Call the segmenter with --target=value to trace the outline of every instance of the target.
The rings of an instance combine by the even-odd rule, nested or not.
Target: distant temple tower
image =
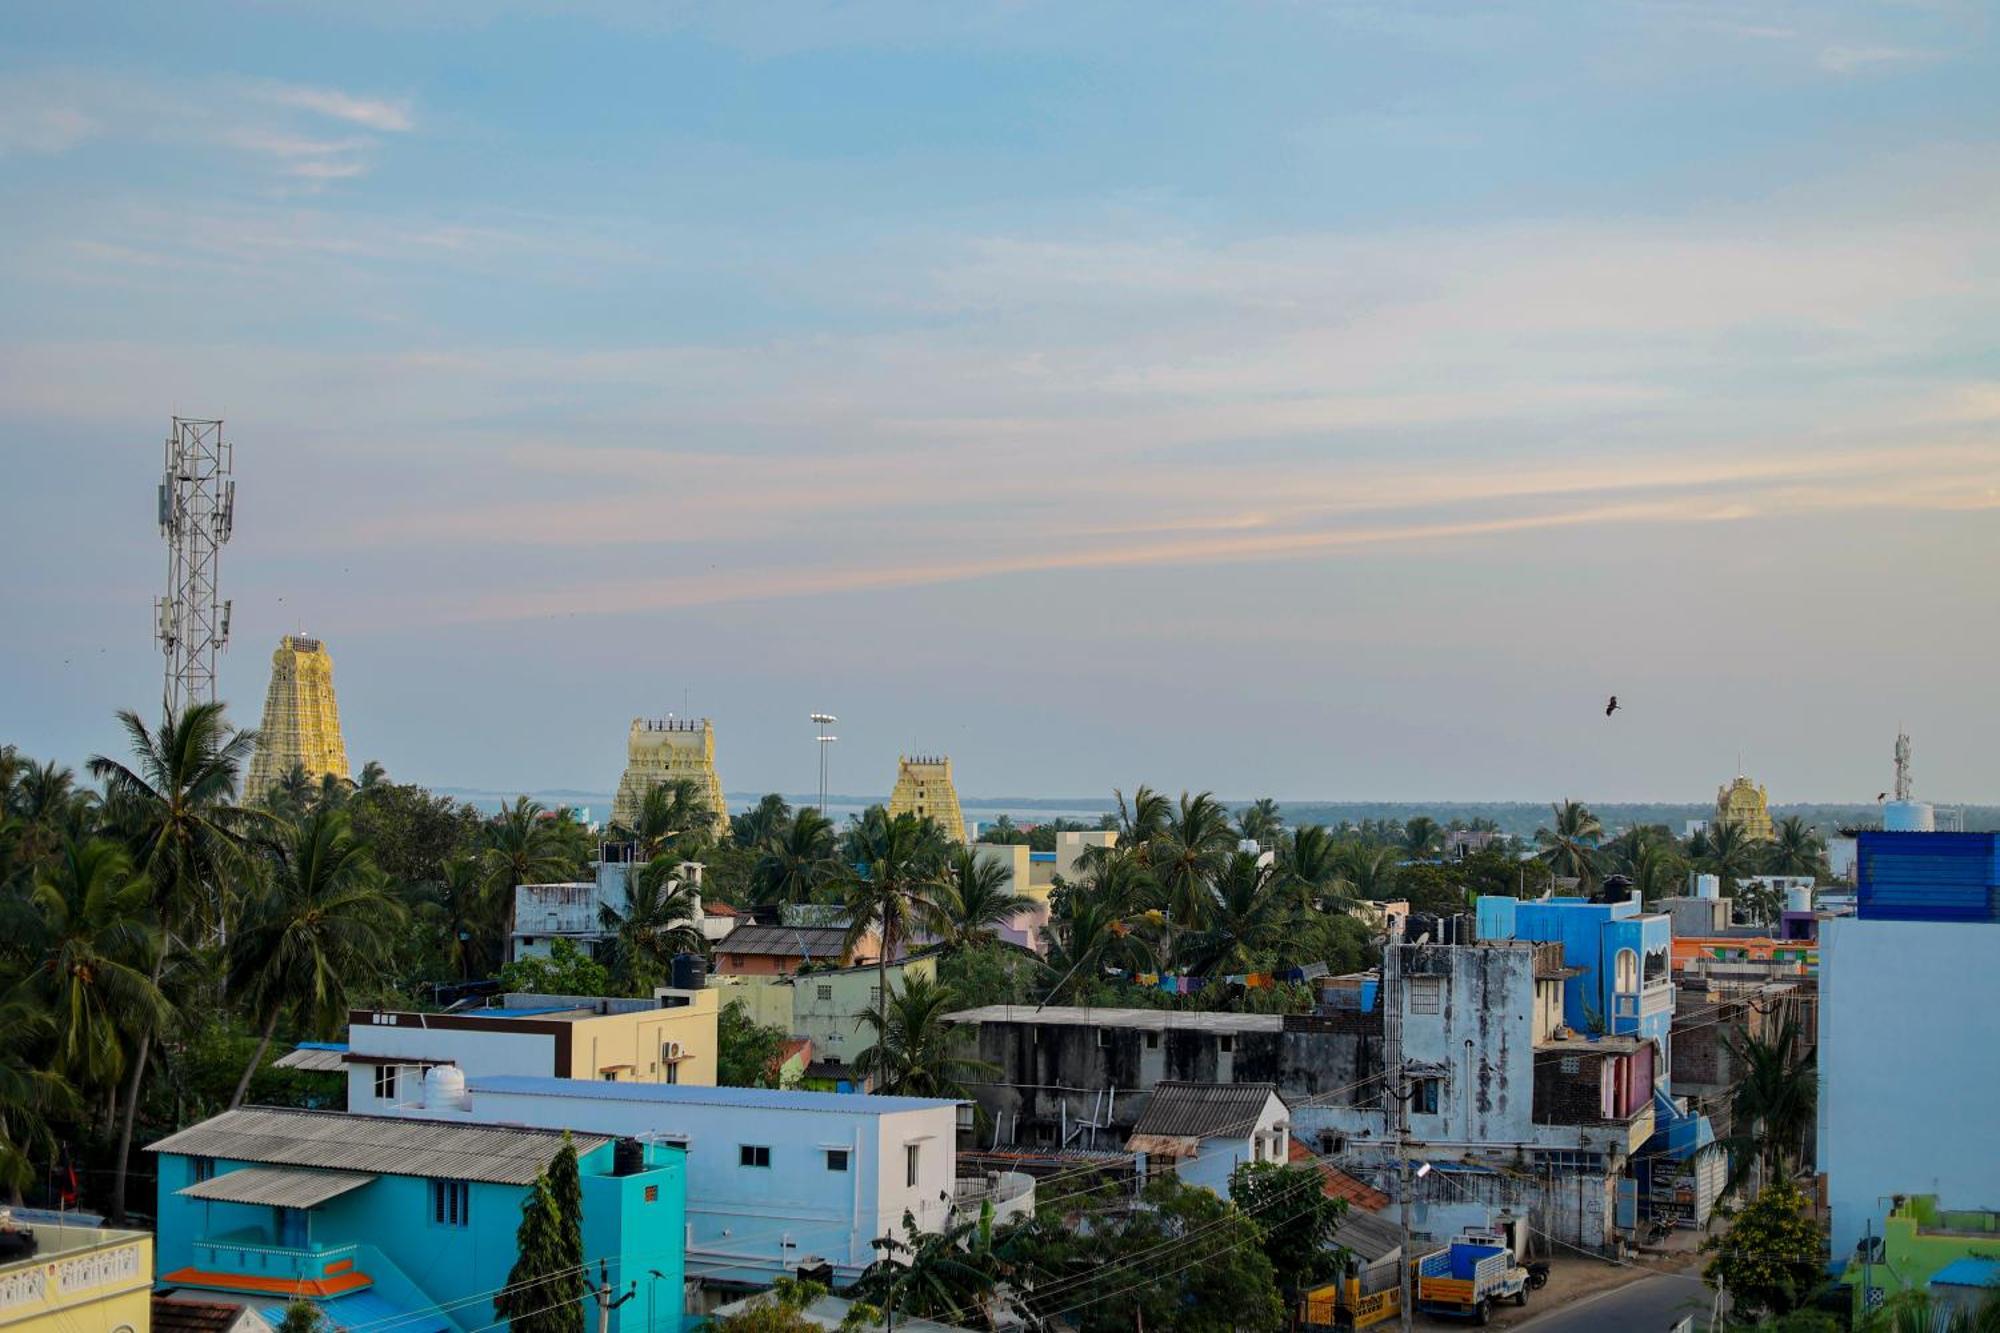
[[[1732,783],[1718,790],[1716,806],[1716,822],[1733,822],[1741,827],[1746,838],[1753,841],[1770,841],[1775,834],[1769,810],[1766,790],[1739,774]]]
[[[730,817],[714,761],[715,745],[711,719],[633,719],[628,736],[628,761],[614,799],[611,820],[629,827],[637,820],[648,790],[684,777],[695,781],[715,819],[717,838],[728,835]]]
[[[329,773],[347,781],[350,775],[334,691],[332,661],[321,640],[296,635],[284,635],[272,658],[272,668],[257,745],[244,791],[246,804],[263,804],[271,789],[298,764],[315,782]]]
[[[908,813],[933,819],[942,829],[949,840],[955,843],[964,842],[964,828],[959,802],[953,781],[950,758],[943,756],[899,756],[898,776],[888,807],[890,817]]]

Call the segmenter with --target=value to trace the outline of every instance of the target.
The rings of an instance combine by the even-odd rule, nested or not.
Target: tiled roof
[[[148,1146],[149,1151],[277,1165],[313,1167],[397,1175],[444,1177],[504,1184],[529,1184],[546,1169],[563,1145],[562,1131],[288,1109],[256,1107],[227,1111]],[[613,1141],[605,1135],[577,1134],[573,1136],[578,1153],[587,1153]],[[581,1088],[621,1086],[568,1080]]]
[[[1290,1141],[1288,1153],[1289,1162],[1294,1165],[1317,1164],[1324,1181],[1324,1192],[1329,1197],[1347,1200],[1351,1207],[1372,1212],[1386,1207],[1391,1201],[1389,1196],[1326,1162],[1319,1160],[1304,1143],[1294,1137]]]
[[[155,1294],[151,1304],[151,1327],[154,1333],[227,1333],[249,1312],[245,1306],[223,1302],[170,1298]],[[263,1325],[261,1319],[253,1327]]]
[[[844,956],[846,931],[836,927],[747,925],[735,928],[715,946],[717,954],[726,955],[757,955],[839,960]]]
[[[1143,1112],[1133,1127],[1133,1136],[1212,1137],[1246,1137],[1253,1131],[1268,1102],[1278,1094],[1274,1083],[1205,1083],[1166,1080],[1156,1084]]]

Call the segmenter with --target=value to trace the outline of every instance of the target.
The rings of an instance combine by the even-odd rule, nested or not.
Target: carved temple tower
[[[1746,838],[1752,841],[1770,841],[1774,835],[1774,826],[1769,810],[1766,790],[1740,773],[1729,786],[1719,789],[1716,805],[1716,822],[1734,822],[1741,827]]]
[[[649,789],[685,778],[694,780],[715,820],[717,838],[729,833],[729,814],[714,760],[715,746],[713,725],[711,719],[668,719],[633,719],[628,736],[628,761],[615,796],[611,820],[628,827],[635,823]]]
[[[891,818],[906,813],[934,819],[951,842],[961,843],[965,840],[962,815],[953,780],[950,758],[943,756],[900,756],[897,780],[888,807]]]
[[[272,668],[257,745],[243,793],[246,804],[262,804],[273,787],[298,764],[315,783],[328,773],[346,781],[350,775],[335,696],[331,658],[321,640],[298,635],[284,635],[272,658]]]

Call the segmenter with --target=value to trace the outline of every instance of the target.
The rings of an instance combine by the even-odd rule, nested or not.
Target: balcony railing
[[[954,1215],[976,1214],[985,1203],[992,1203],[995,1223],[1032,1214],[1035,1202],[1035,1180],[1025,1172],[992,1172],[982,1176],[958,1178],[954,1183],[952,1207]]]
[[[334,1275],[328,1269],[344,1265],[340,1271],[352,1268],[357,1249],[357,1243],[325,1244],[312,1243],[301,1247],[282,1246],[269,1241],[262,1232],[246,1231],[201,1238],[193,1244],[194,1266],[204,1271],[271,1278],[316,1280]]]

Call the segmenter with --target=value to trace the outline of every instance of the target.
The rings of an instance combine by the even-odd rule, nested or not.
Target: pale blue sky
[[[609,787],[631,716],[691,707],[718,718],[722,777],[731,790],[812,786],[811,708],[842,713],[836,787],[887,790],[898,748],[948,749],[968,793],[1094,794],[1140,782],[1302,798],[1702,799],[1743,762],[1780,799],[1872,798],[1898,722],[1915,734],[1921,795],[1997,799],[2000,509],[2000,63],[1990,7],[1972,4],[625,4],[383,3],[10,6],[0,13],[0,504],[10,576],[0,588],[0,737],[72,761],[115,742],[110,710],[158,697],[147,619],[164,561],[150,521],[158,445],[171,413],[226,416],[239,449],[240,523],[223,568],[238,631],[222,679],[242,722],[254,725],[275,637],[303,627],[332,647],[351,753],[413,780],[482,787]]]

